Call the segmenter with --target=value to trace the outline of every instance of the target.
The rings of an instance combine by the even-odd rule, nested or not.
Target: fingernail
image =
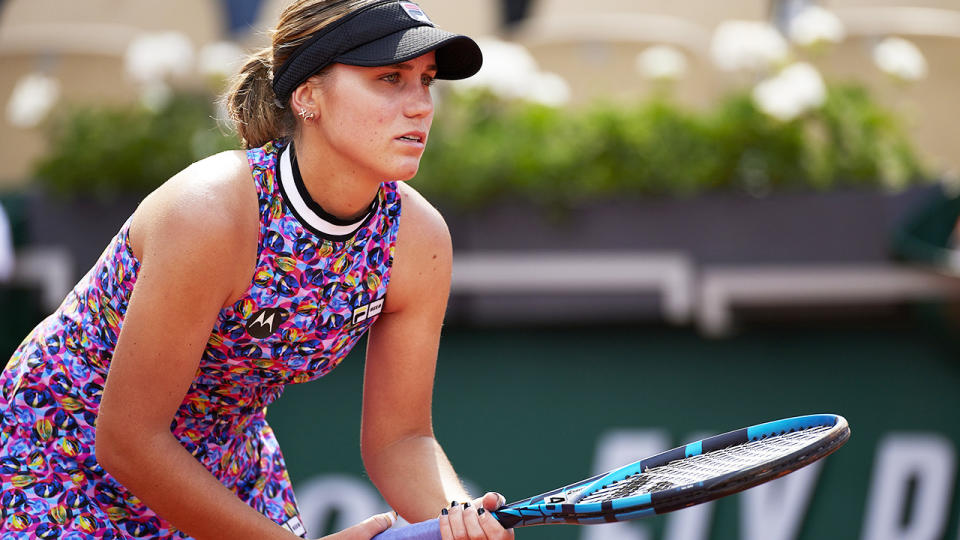
[[[450,506],[451,508],[457,506],[458,504],[459,503],[455,500],[451,502]]]
[[[468,502],[464,502],[462,506],[463,506],[464,509],[470,508],[469,507],[472,505]]]
[[[485,513],[485,509],[481,507],[477,511],[478,515],[483,515]]]
[[[441,511],[441,514],[444,515],[448,515],[448,513],[449,513],[447,508],[443,508]]]

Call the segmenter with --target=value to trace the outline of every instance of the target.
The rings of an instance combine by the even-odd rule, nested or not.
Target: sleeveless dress
[[[259,198],[260,228],[256,270],[248,291],[238,301],[220,311],[193,382],[171,424],[171,432],[192,455],[247,504],[293,532],[304,534],[285,464],[273,433],[265,420],[266,407],[280,395],[285,384],[300,383],[321,377],[338,365],[376,319],[382,308],[390,275],[400,215],[400,199],[395,182],[383,183],[365,218],[350,224],[328,215],[310,199],[299,175],[292,146],[276,141],[246,152]],[[140,264],[129,247],[129,219],[96,263],[53,314],[38,325],[16,350],[0,377],[0,538],[116,539],[121,538],[183,538],[187,537],[152,511],[99,466],[94,455],[94,429],[101,393]]]

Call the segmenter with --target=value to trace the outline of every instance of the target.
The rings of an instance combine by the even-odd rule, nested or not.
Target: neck
[[[371,201],[376,197],[382,180],[370,172],[361,170],[347,162],[338,153],[330,151],[330,147],[304,133],[293,140],[298,167],[305,186],[311,198],[328,213],[340,219],[349,220],[359,218],[368,212]]]

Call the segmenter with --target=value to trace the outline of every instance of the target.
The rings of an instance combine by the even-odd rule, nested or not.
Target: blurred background
[[[476,37],[485,53],[484,69],[471,80],[435,85],[437,115],[419,175],[411,182],[444,212],[455,242],[454,281],[440,355],[434,408],[437,436],[473,490],[499,490],[512,500],[714,433],[782,417],[823,412],[843,414],[853,427],[849,444],[823,463],[742,495],[644,522],[599,526],[524,529],[519,538],[642,540],[863,538],[872,540],[958,538],[957,452],[960,441],[960,264],[955,235],[960,207],[960,146],[954,129],[960,117],[960,2],[956,0],[592,0],[421,0],[421,5],[439,26]],[[187,164],[219,150],[239,147],[215,99],[247,53],[264,46],[284,0],[0,0],[0,314],[0,353],[9,355],[31,328],[58,305],[146,193]],[[363,472],[358,449],[362,346],[324,381],[292,387],[270,410],[312,536],[364,519],[385,506]]]

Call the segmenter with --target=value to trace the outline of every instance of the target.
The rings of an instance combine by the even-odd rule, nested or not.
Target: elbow
[[[372,464],[374,457],[377,453],[377,452],[373,445],[362,438],[360,446],[360,454],[361,460],[365,468],[369,470]]]
[[[97,463],[107,472],[115,477],[119,466],[118,462],[122,452],[118,451],[118,445],[115,428],[107,421],[102,416],[98,416],[95,428],[95,437],[94,450]]]
[[[112,421],[110,415],[98,415],[95,431],[94,451],[97,462],[105,471],[122,482],[129,474],[138,470],[141,454],[152,449],[153,444],[148,444],[149,438],[146,434],[130,425],[119,425],[117,421]]]
[[[393,452],[400,448],[405,448],[411,445],[417,446],[426,440],[430,445],[438,445],[432,431],[415,431],[388,438],[362,436],[360,448],[361,458],[365,466],[369,467],[370,462],[380,459],[384,456]]]

